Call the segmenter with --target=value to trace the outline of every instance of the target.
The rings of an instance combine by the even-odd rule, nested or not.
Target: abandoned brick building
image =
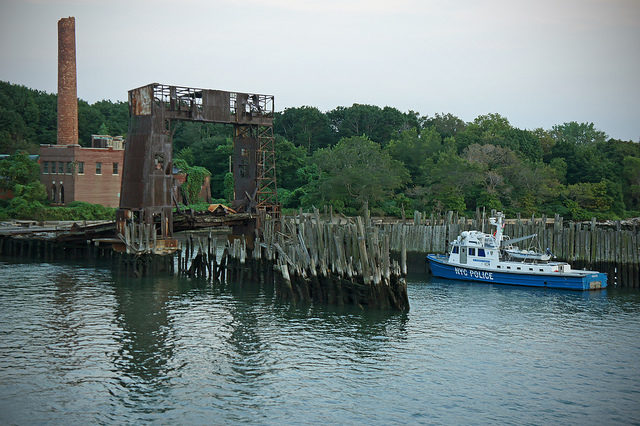
[[[75,19],[70,17],[58,20],[58,111],[57,144],[45,144],[40,147],[41,182],[45,185],[49,199],[54,203],[62,205],[75,201],[83,201],[113,207],[119,207],[120,192],[122,176],[121,169],[124,162],[124,142],[122,138],[103,135],[92,135],[91,148],[79,146],[78,127],[75,37]]]

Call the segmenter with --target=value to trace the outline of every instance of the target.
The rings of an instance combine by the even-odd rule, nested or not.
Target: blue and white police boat
[[[443,278],[522,286],[532,286],[558,289],[585,290],[604,289],[607,285],[607,274],[595,271],[573,270],[567,262],[552,261],[550,252],[542,253],[529,250],[522,250],[515,246],[516,242],[536,236],[532,235],[515,239],[510,239],[503,235],[504,222],[502,213],[498,213],[495,218],[490,218],[490,224],[496,227],[495,232],[488,234],[478,231],[464,231],[451,243],[448,255],[429,254],[427,258],[431,271],[434,276]]]

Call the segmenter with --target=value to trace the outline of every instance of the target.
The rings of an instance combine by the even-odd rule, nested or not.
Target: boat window
[[[507,269],[511,269],[511,267],[509,266],[507,266]]]
[[[517,267],[517,270],[521,270],[521,267]]]
[[[497,265],[497,268],[501,268],[501,266],[499,265]]]
[[[469,252],[468,250],[469,255],[473,255],[471,256],[475,255],[475,248],[469,248]]]
[[[541,272],[545,271],[541,268],[538,270]]]
[[[454,246],[452,252],[453,253],[457,254],[459,252],[459,248],[458,246]]]
[[[485,257],[485,250],[481,248],[479,248],[478,251],[478,256],[483,257]]]
[[[533,268],[529,268],[530,271],[533,271]]]

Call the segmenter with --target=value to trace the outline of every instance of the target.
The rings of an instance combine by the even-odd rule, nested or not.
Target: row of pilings
[[[24,259],[48,262],[59,261],[78,261],[90,265],[105,259],[112,260],[114,270],[133,276],[151,275],[160,272],[216,282],[269,282],[275,285],[276,295],[282,300],[294,303],[316,303],[343,306],[358,306],[364,309],[386,309],[404,311],[409,309],[406,280],[406,250],[400,262],[390,259],[390,237],[358,217],[342,225],[321,219],[317,209],[314,214],[276,219],[262,218],[262,226],[255,236],[231,237],[218,251],[218,240],[210,234],[206,236],[189,234],[173,255],[159,255],[152,230],[137,226],[123,236],[124,248],[122,252],[114,251],[109,243],[91,240],[80,236],[59,235],[54,238],[41,236],[36,233],[0,237],[0,254]]]
[[[607,273],[610,286],[633,288],[640,288],[640,228],[633,222],[627,225],[620,221],[599,223],[594,219],[589,222],[579,222],[565,221],[558,215],[552,218],[542,217],[506,219],[504,233],[512,238],[516,238],[533,234],[538,235],[529,241],[543,251],[549,248],[557,260],[569,262],[574,269],[588,269]],[[377,225],[391,237],[391,251],[401,251],[403,246],[410,252],[423,254],[432,253],[446,253],[449,242],[456,239],[462,231],[477,230],[489,233],[496,229],[489,224],[489,217],[496,214],[488,214],[478,211],[474,217],[466,218],[450,212],[440,216],[425,216],[415,211],[413,221]],[[527,242],[521,242],[521,248],[526,248]]]
[[[178,271],[180,275],[217,281],[235,281],[274,282],[276,295],[281,300],[293,303],[316,303],[340,306],[358,306],[364,309],[388,309],[407,312],[409,308],[406,280],[406,251],[400,262],[390,259],[389,236],[374,227],[366,227],[362,218],[357,218],[350,223],[339,225],[321,219],[316,209],[316,214],[277,219],[263,219],[261,230],[251,245],[245,237],[232,238],[226,243],[219,259],[215,239],[189,236],[178,255]]]
[[[110,244],[96,244],[89,240],[60,241],[55,239],[23,235],[21,236],[0,236],[0,256],[14,257],[26,261],[51,262],[76,262],[80,261],[85,265],[98,265],[98,263],[110,262],[111,266],[116,272],[132,276],[144,276],[159,273],[175,274],[175,268],[173,256],[160,256],[147,253],[135,254],[114,251]]]

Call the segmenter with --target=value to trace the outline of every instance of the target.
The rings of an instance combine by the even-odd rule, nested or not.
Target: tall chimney
[[[76,68],[75,23],[75,17],[63,18],[58,21],[58,79],[57,142],[59,145],[78,144],[78,126]]]

